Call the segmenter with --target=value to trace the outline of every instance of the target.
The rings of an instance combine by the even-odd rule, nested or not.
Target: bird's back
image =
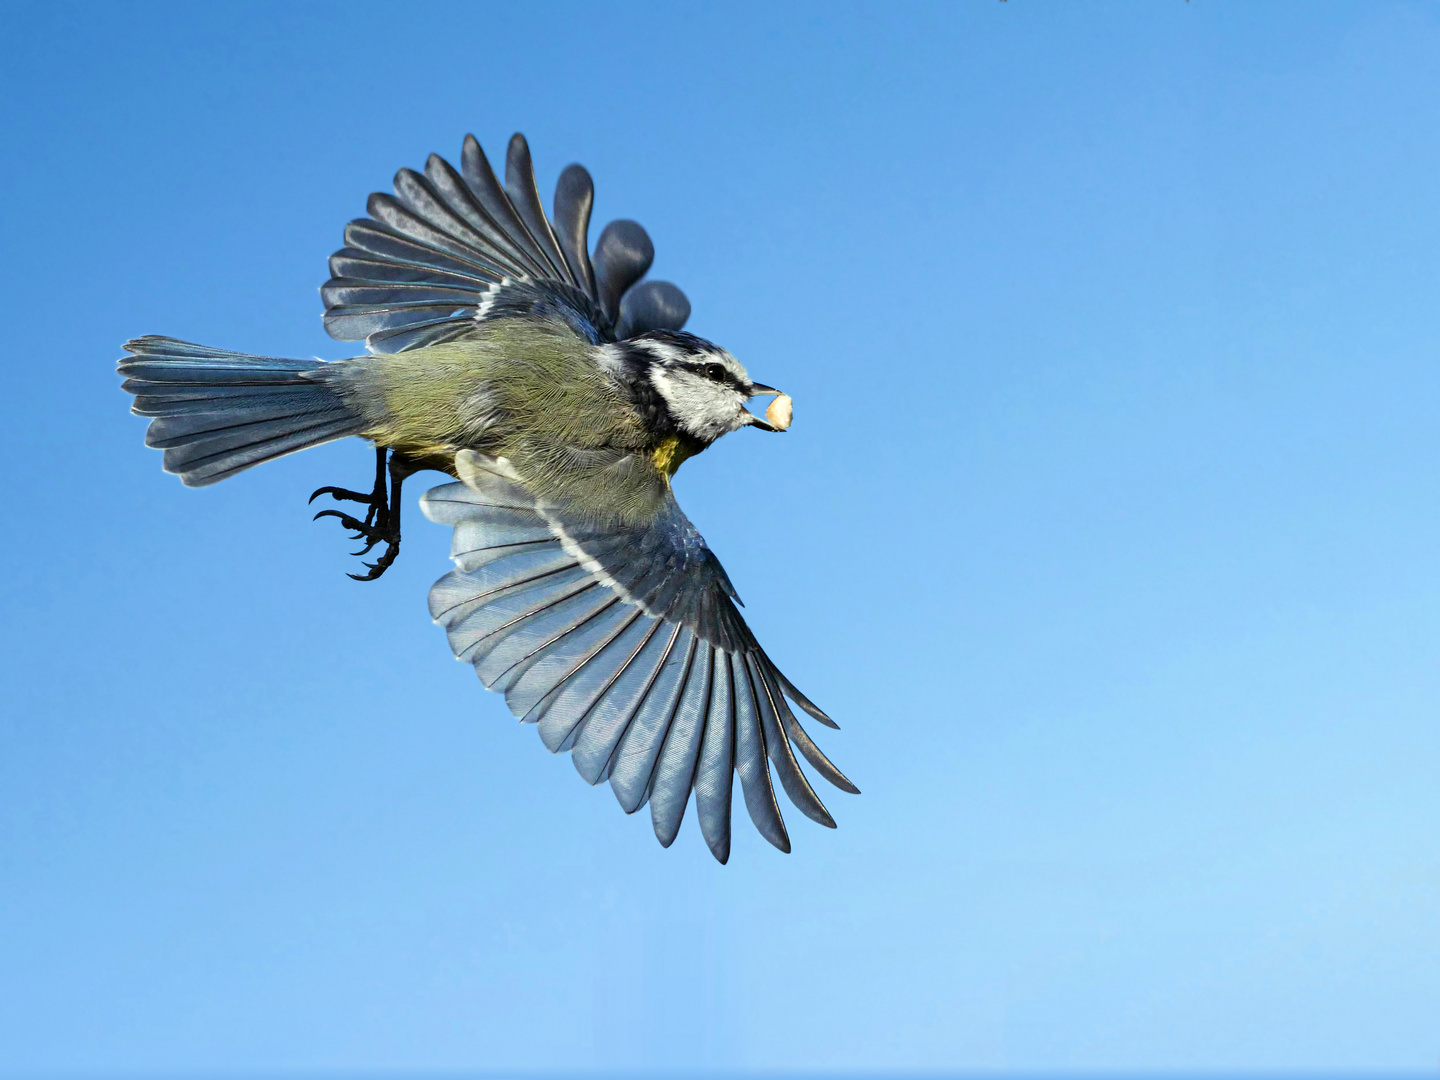
[[[636,520],[654,512],[663,498],[666,480],[655,464],[643,422],[619,384],[595,362],[595,347],[562,321],[545,318],[512,317],[479,324],[464,338],[393,354],[362,357],[329,366],[324,375],[352,408],[366,417],[365,437],[424,461],[449,465],[458,449],[471,449],[507,459],[537,495],[563,501],[593,516]]]

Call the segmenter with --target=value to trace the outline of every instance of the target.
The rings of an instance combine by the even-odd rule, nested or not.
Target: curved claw
[[[351,578],[358,581],[368,581],[377,579],[388,569],[398,555],[399,545],[398,541],[391,541],[382,555],[376,562],[363,564],[369,569],[365,575],[347,574]]]
[[[366,540],[365,545],[359,550],[351,553],[355,558],[365,555],[382,542],[391,545],[377,564],[365,564],[372,572],[364,576],[348,575],[359,580],[372,580],[382,574],[394,559],[397,542],[380,530],[341,511],[333,509],[327,509],[316,513],[312,520],[317,520],[325,516],[335,517],[346,529],[351,530],[351,538],[355,540]]]
[[[401,482],[415,469],[408,461],[391,452],[388,447],[376,447],[376,473],[374,490],[368,494],[337,486],[327,485],[316,489],[309,497],[309,503],[325,494],[339,501],[351,501],[367,506],[364,520],[335,508],[330,508],[317,512],[311,520],[333,516],[350,534],[352,540],[364,542],[361,549],[352,553],[356,557],[364,556],[383,542],[387,547],[375,563],[364,563],[367,573],[346,575],[353,579],[363,581],[376,580],[396,559],[400,540],[400,523],[399,498]]]
[[[333,516],[340,520],[342,526],[348,529],[356,530],[363,534],[367,529],[359,520],[350,515],[334,509],[329,509],[318,512],[313,516],[312,521],[328,516]]]
[[[306,502],[313,503],[314,499],[323,494],[327,494],[338,500],[351,501],[368,504],[374,504],[376,497],[375,493],[363,493],[335,486],[325,486],[315,490]]]
[[[367,522],[362,522],[352,516],[337,510],[331,509],[318,512],[311,520],[317,520],[326,516],[332,516],[338,519],[344,528],[351,530],[351,540],[366,540],[368,544],[360,550],[352,553],[355,557],[366,554],[382,541],[388,539],[383,533],[375,529]]]

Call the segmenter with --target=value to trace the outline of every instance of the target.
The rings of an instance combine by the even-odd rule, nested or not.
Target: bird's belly
[[[417,468],[434,470],[457,476],[454,460],[458,447],[452,443],[409,437],[404,433],[384,426],[369,429],[362,433],[363,437],[377,446],[388,447],[416,464]]]

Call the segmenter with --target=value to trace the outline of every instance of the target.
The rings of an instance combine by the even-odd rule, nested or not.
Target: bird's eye
[[[702,370],[705,377],[713,381],[720,382],[726,381],[727,371],[723,365],[716,363],[705,364]]]

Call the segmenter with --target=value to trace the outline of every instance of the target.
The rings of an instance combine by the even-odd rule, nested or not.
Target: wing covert
[[[586,249],[594,183],[582,165],[568,166],[556,186],[552,224],[541,204],[527,141],[517,132],[508,145],[503,188],[475,137],[464,138],[460,171],[432,153],[423,173],[403,168],[395,177],[393,194],[374,193],[367,202],[368,217],[352,221],[345,229],[345,246],[330,258],[331,279],[321,289],[326,330],[340,341],[364,339],[371,352],[393,353],[463,337],[479,321],[518,315],[559,317],[594,344],[657,329],[680,329],[689,316],[690,305],[679,288],[664,282],[640,281],[653,259],[653,247],[639,224],[620,220],[605,228],[592,260]]]
[[[817,748],[791,710],[787,696],[813,717],[835,725],[784,678],[762,650],[735,607],[736,594],[719,562],[672,498],[653,522],[601,527],[531,495],[505,460],[461,450],[456,463],[462,481],[434,488],[421,499],[422,509],[432,520],[453,526],[452,556],[457,566],[431,588],[430,607],[458,659],[471,663],[486,687],[503,693],[514,715],[536,726],[551,752],[569,751],[577,771],[592,785],[607,780],[627,814],[649,803],[654,831],[665,847],[675,840],[692,790],[704,839],[719,862],[729,859],[732,776],[739,774],[747,810],[762,835],[783,852],[791,847],[772,781],[771,765],[787,798],[809,817],[831,828],[834,822],[801,770],[795,750],[824,778],[846,791],[858,791]]]

